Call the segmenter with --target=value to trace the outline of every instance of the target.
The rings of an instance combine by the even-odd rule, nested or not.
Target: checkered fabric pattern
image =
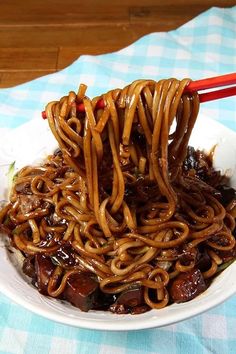
[[[32,119],[40,119],[40,112],[48,101],[59,98],[70,90],[76,90],[80,81],[88,85],[88,95],[92,97],[115,87],[121,87],[139,78],[149,78],[156,79],[172,77],[198,79],[236,71],[236,7],[226,9],[212,8],[176,30],[165,33],[153,33],[146,36],[129,46],[115,53],[96,56],[82,56],[70,66],[61,71],[12,88],[0,90],[0,134],[4,134],[8,131]],[[54,353],[59,354],[90,353],[111,354],[151,353],[170,354],[208,354],[212,353],[227,354],[236,353],[236,295],[216,308],[189,320],[165,328],[128,332],[117,332],[93,331],[69,327],[55,323],[33,314],[8,300],[4,295],[0,295],[0,353],[27,354],[35,353],[40,354]],[[236,131],[236,101],[235,97],[203,104],[201,108],[202,113],[221,122],[230,128]]]

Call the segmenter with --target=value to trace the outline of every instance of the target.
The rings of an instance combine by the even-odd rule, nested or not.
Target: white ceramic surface
[[[153,310],[146,313],[134,316],[130,315],[117,315],[107,312],[93,311],[84,313],[68,304],[60,301],[42,296],[37,291],[30,283],[26,276],[22,274],[18,259],[6,249],[6,237],[0,237],[0,260],[1,264],[0,281],[0,291],[18,304],[46,318],[66,324],[91,329],[114,330],[133,330],[164,326],[183,320],[201,313],[219,304],[236,292],[236,261],[215,279],[211,286],[202,294],[190,302],[172,305],[160,310]],[[7,198],[8,181],[7,174],[10,164],[15,161],[16,170],[26,164],[31,164],[41,160],[57,146],[45,121],[38,119],[31,122],[14,130],[10,131],[1,138],[0,155],[0,201]],[[214,162],[215,167],[232,177],[231,182],[232,186],[236,187],[236,134],[218,123],[200,115],[191,138],[191,145],[208,150],[217,144]]]

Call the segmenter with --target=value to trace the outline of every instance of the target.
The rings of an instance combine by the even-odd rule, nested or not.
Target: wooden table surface
[[[83,54],[100,54],[117,50],[132,43],[140,37],[152,32],[173,30],[212,6],[226,7],[236,5],[236,0],[139,0],[87,0],[83,1],[77,0],[43,0],[39,1],[33,0],[2,0],[0,4],[0,87],[9,87],[61,69],[67,66]]]

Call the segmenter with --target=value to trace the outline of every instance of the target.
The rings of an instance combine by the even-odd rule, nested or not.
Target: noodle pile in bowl
[[[184,90],[190,80],[167,79],[157,82],[150,80],[138,80],[123,89],[116,89],[92,100],[85,96],[86,86],[81,84],[78,93],[71,92],[60,100],[49,103],[46,107],[46,114],[50,128],[59,145],[59,149],[39,166],[26,166],[20,170],[14,180],[9,203],[0,212],[1,229],[8,234],[15,248],[21,251],[25,257],[23,269],[42,294],[67,300],[84,311],[92,309],[103,309],[118,313],[142,313],[152,308],[159,309],[173,302],[188,301],[203,292],[217,273],[236,258],[235,236],[236,198],[234,189],[225,186],[225,178],[213,169],[209,157],[188,147],[188,142],[198,114],[199,100],[197,93],[185,94]],[[80,104],[84,105],[85,113],[77,109]],[[102,99],[105,105],[96,105]]]

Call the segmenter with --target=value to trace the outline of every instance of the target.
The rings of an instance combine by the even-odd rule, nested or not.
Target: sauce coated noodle
[[[3,230],[9,234],[14,246],[26,256],[24,267],[26,273],[32,277],[40,292],[50,296],[65,298],[86,312],[91,308],[109,308],[114,312],[125,312],[139,313],[152,308],[159,309],[174,301],[179,302],[189,300],[205,290],[222,265],[235,258],[235,198],[231,198],[225,206],[218,188],[222,179],[217,173],[209,174],[212,169],[206,157],[201,159],[202,167],[208,173],[208,180],[202,179],[195,166],[187,166],[193,155],[186,160],[189,139],[198,114],[199,102],[197,93],[184,94],[184,89],[190,80],[169,79],[157,82],[150,80],[138,80],[123,89],[116,89],[92,100],[85,96],[86,86],[81,84],[78,93],[71,92],[60,100],[49,103],[46,107],[46,114],[50,128],[59,145],[59,150],[48,158],[41,166],[26,166],[18,172],[11,194],[10,203],[0,211],[0,221]],[[96,108],[96,104],[102,97],[105,108]],[[78,112],[77,106],[83,102],[85,113]],[[190,296],[186,298],[185,284],[189,284]],[[87,275],[87,280],[83,280],[83,274]]]

